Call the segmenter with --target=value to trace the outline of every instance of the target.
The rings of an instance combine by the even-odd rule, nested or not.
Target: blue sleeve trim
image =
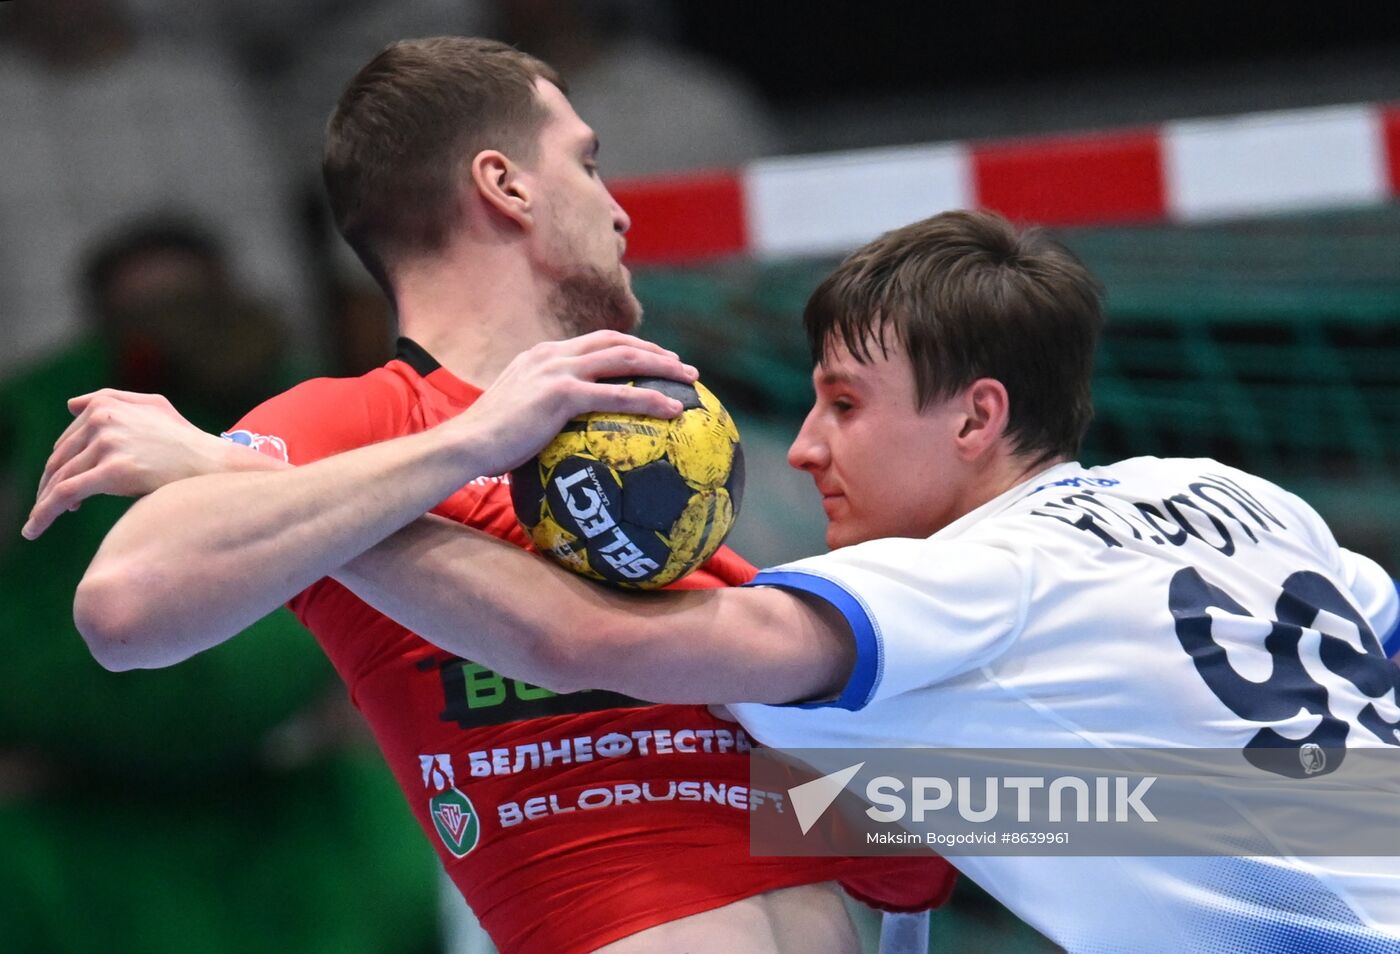
[[[882,655],[879,637],[873,622],[862,603],[850,592],[839,584],[826,578],[802,572],[788,571],[761,571],[747,586],[766,585],[798,590],[817,597],[832,605],[846,619],[854,635],[857,655],[851,677],[836,700],[790,704],[793,708],[814,709],[835,707],[851,711],[863,709],[871,700],[881,668]]]
[[[1397,622],[1392,628],[1389,634],[1382,639],[1382,646],[1387,658],[1394,657],[1400,650],[1400,618],[1397,618]],[[1392,580],[1397,592],[1397,599],[1400,600],[1400,581]]]

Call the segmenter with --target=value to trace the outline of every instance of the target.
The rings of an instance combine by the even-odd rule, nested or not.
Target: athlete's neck
[[[1009,451],[996,457],[976,478],[967,483],[965,495],[956,511],[959,519],[1021,484],[1050,469],[1066,462],[1069,458],[1057,456],[1047,460],[1039,460]]]
[[[539,342],[558,338],[562,334],[549,306],[552,286],[534,271],[523,257],[508,247],[485,248],[476,247],[468,254],[451,252],[406,266],[394,275],[400,333],[420,343],[447,371],[479,387],[488,387],[515,356]]]
[[[1005,461],[1005,467],[988,486],[996,490],[984,499],[984,503],[993,499],[1013,488],[1052,468],[1068,462],[1070,458],[1063,456],[1056,456],[1046,460],[1038,460],[1017,455],[1013,455]]]

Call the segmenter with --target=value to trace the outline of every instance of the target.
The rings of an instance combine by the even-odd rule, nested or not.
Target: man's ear
[[[483,150],[473,158],[470,169],[470,181],[481,200],[488,208],[527,229],[533,224],[532,194],[519,166],[498,150]]]
[[[960,455],[969,460],[978,459],[1005,435],[1009,419],[1010,407],[1009,396],[1005,387],[1000,381],[992,378],[979,378],[967,387],[959,398],[963,419],[956,441]]]

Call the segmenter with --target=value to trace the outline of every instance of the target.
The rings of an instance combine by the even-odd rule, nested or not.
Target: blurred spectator
[[[90,557],[128,502],[96,497],[60,519],[37,542],[23,543],[16,534],[52,445],[67,424],[66,398],[105,386],[163,389],[199,426],[217,431],[288,380],[279,372],[282,336],[276,317],[240,285],[217,241],[196,228],[165,219],[122,231],[91,254],[82,273],[90,331],[63,351],[0,386],[0,470],[17,499],[0,542],[0,631],[7,661],[0,679],[0,904],[6,950],[142,952],[334,949],[367,953],[422,949],[434,943],[432,859],[376,753],[369,746],[349,747],[343,702],[344,693],[314,642],[285,609],[255,624],[245,635],[172,669],[108,674],[92,660],[71,622],[72,593]]]
[[[5,134],[0,140],[0,333],[7,346],[0,358],[0,373],[64,341],[79,325],[79,305],[69,280],[83,244],[134,214],[164,207],[201,208],[230,237],[238,269],[303,317],[306,277],[296,250],[292,219],[285,210],[289,190],[261,133],[244,84],[217,51],[175,47],[142,40],[131,28],[119,0],[16,0],[4,4],[0,51],[0,115],[5,116]]]
[[[289,378],[279,371],[279,325],[230,276],[218,243],[190,226],[162,221],[122,232],[96,250],[83,271],[90,330],[65,349],[0,384],[0,468],[19,499],[9,507],[17,519],[0,530],[0,629],[12,641],[0,687],[0,744],[41,752],[52,761],[121,779],[122,784],[201,777],[253,759],[267,732],[331,683],[331,673],[314,645],[288,616],[272,617],[245,651],[207,654],[192,662],[196,670],[107,674],[91,660],[71,621],[72,594],[89,558],[127,502],[95,498],[61,519],[39,540],[28,544],[18,537],[18,518],[27,512],[53,443],[71,420],[65,400],[103,387],[165,390],[198,426],[217,431],[237,417],[242,408],[283,387]],[[181,699],[189,706],[171,725],[168,707]],[[147,697],[165,700],[147,707]]]
[[[555,65],[569,85],[569,97],[576,110],[588,119],[602,141],[602,166],[606,177],[624,177],[712,167],[730,167],[750,159],[780,151],[775,129],[762,103],[739,81],[717,65],[629,28],[638,13],[626,5],[602,0],[492,0],[500,37]]]
[[[231,421],[286,383],[280,367],[285,361],[285,336],[280,322],[267,306],[242,290],[230,275],[224,250],[209,236],[187,223],[155,220],[130,228],[100,247],[86,263],[83,282],[94,335],[111,361],[110,387],[181,396],[216,423]]]

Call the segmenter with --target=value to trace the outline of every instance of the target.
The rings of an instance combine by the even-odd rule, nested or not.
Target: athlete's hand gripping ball
[[[743,455],[736,426],[727,411],[706,387],[658,378],[641,377],[617,381],[659,391],[682,402],[684,409],[674,420],[611,412],[590,413],[574,418],[538,456],[512,472],[511,487],[515,512],[539,550],[568,568],[595,579],[630,588],[654,588],[675,581],[707,560],[721,545],[739,511],[744,483]]]

